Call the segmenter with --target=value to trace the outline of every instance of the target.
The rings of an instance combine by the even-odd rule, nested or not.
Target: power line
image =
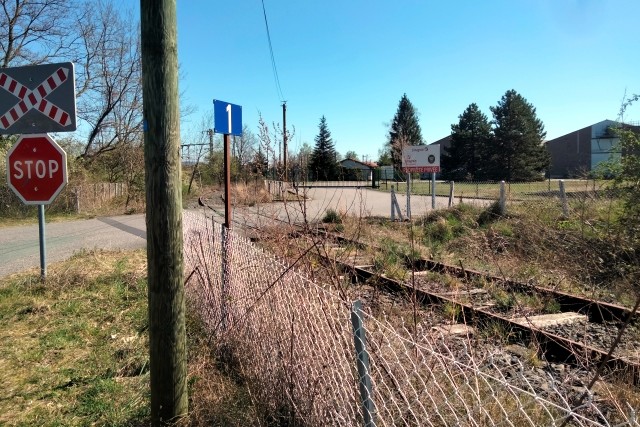
[[[271,39],[270,34],[264,0],[261,0],[266,30],[271,60],[275,83],[278,94],[281,101],[284,102],[284,97],[281,88],[278,75],[277,70]]]

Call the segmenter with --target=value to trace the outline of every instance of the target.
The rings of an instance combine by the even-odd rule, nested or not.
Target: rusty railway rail
[[[621,322],[631,316],[633,320],[638,320],[640,313],[634,312],[627,307],[567,293],[562,291],[534,284],[520,282],[507,278],[503,278],[478,271],[450,265],[427,259],[414,259],[413,264],[414,271],[429,271],[449,275],[466,280],[480,279],[490,282],[499,283],[505,290],[532,294],[536,293],[541,296],[555,299],[563,312],[568,311],[580,312],[587,315],[590,321],[595,322],[612,321]],[[368,247],[381,250],[380,248],[335,234],[321,231],[324,235],[341,243],[349,244],[361,248]]]
[[[438,305],[451,304],[459,307],[464,323],[480,325],[495,321],[509,329],[518,341],[535,343],[540,353],[546,360],[576,365],[585,362],[592,367],[602,365],[605,371],[640,387],[640,364],[614,356],[609,356],[607,351],[545,331],[532,325],[527,326],[505,317],[443,295],[416,288],[407,283],[401,282],[378,274],[373,271],[337,259],[330,258],[357,281],[367,281],[374,278],[377,285],[392,293],[415,293],[417,299],[421,304]],[[447,265],[429,260],[415,260],[414,270],[424,271],[428,270],[467,279],[476,277],[501,282],[505,289],[523,292],[535,292],[555,298],[560,305],[562,311],[577,311],[587,315],[590,321],[599,322],[610,320],[621,322],[630,317],[637,318],[637,313],[625,307],[581,297],[551,289],[488,275],[480,272]],[[366,244],[329,233],[324,233],[327,237],[332,238],[341,243],[366,248]]]

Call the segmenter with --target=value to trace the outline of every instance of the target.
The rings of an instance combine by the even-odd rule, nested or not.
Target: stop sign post
[[[22,135],[7,154],[7,181],[9,186],[25,204],[35,204],[39,205],[50,204],[65,186],[67,182],[67,175],[66,152],[47,134],[37,134],[33,135]]]
[[[38,205],[41,276],[43,282],[46,278],[46,254],[44,205],[51,203],[67,183],[67,173],[66,152],[47,134],[34,134],[30,135],[22,135],[7,153],[6,161],[7,169],[7,179],[8,185],[25,204],[34,204]]]

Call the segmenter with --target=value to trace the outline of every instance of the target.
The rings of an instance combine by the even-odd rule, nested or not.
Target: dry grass
[[[147,399],[148,377],[146,322],[146,286],[143,253],[139,251],[132,254],[96,252],[81,254],[66,262],[50,266],[47,283],[39,284],[39,277],[33,274],[17,274],[3,280],[0,285],[0,320],[2,355],[0,362],[0,381],[3,385],[0,401],[0,425],[130,425],[145,421],[148,409]]]
[[[539,389],[530,384],[547,378],[538,372],[544,364],[530,351],[512,368],[513,356],[498,351],[513,332],[497,325],[487,325],[463,342],[454,337],[432,336],[431,327],[441,322],[451,323],[458,314],[454,310],[435,312],[415,306],[410,295],[391,297],[381,293],[374,283],[352,287],[335,265],[319,263],[316,254],[334,252],[341,257],[354,257],[354,247],[336,248],[318,236],[302,236],[294,242],[286,229],[268,229],[260,241],[315,280],[282,273],[284,267],[243,239],[233,239],[236,264],[231,267],[230,293],[224,297],[239,320],[231,334],[236,365],[242,373],[235,383],[244,385],[243,378],[251,391],[251,414],[259,425],[336,425],[337,418],[346,426],[358,418],[355,401],[356,385],[344,372],[353,372],[353,345],[345,302],[361,299],[369,316],[365,321],[379,418],[390,425],[494,425],[498,422],[516,425],[549,425],[569,411],[571,404],[563,400],[574,391],[548,383]],[[196,301],[208,301],[202,314],[209,320],[208,325],[218,325],[220,293],[220,263],[209,262],[221,248],[203,248],[195,239],[191,248],[194,265],[208,273],[200,276],[201,282],[193,288]],[[477,225],[464,232],[491,233],[496,242],[513,235],[508,221],[514,219],[505,218],[481,227]],[[629,409],[613,406],[624,405],[625,398],[610,397],[603,419],[624,421]],[[346,236],[383,234],[374,228],[351,223],[350,218],[343,218]],[[515,295],[513,303],[545,309],[543,301],[526,299],[525,295]],[[388,224],[402,235],[408,231],[405,224]],[[389,244],[384,249],[409,247],[405,241]],[[206,235],[203,228],[193,227],[193,236]],[[513,247],[505,240],[504,253],[511,253]],[[306,260],[297,260],[305,254],[305,249],[313,249]],[[394,252],[399,261],[405,251],[398,250]],[[442,223],[439,217],[426,223]],[[456,281],[448,286],[461,286]],[[389,240],[393,233],[384,235]]]
[[[41,284],[37,272],[17,274],[0,279],[0,425],[15,426],[76,426],[97,425],[124,426],[149,425],[149,396],[146,261],[145,250],[121,252],[92,251],[78,254],[67,261],[49,265],[47,283]],[[208,350],[207,338],[191,317],[188,321],[190,414],[186,425],[229,426],[251,425],[252,411],[246,388],[236,382],[232,376],[219,370],[219,366]]]
[[[187,320],[189,358],[189,408],[190,414],[184,425],[193,426],[223,426],[236,427],[258,424],[258,418],[248,389],[236,372],[220,361],[212,349],[214,346],[197,316],[191,310]]]
[[[383,249],[377,255],[380,264],[395,277],[402,274],[397,263],[389,262],[389,248],[411,248],[415,255],[449,264],[486,272],[494,275],[537,284],[629,306],[634,302],[639,288],[635,284],[640,277],[636,252],[621,241],[615,227],[615,207],[610,200],[583,199],[572,201],[570,216],[565,219],[556,204],[513,205],[506,216],[490,218],[483,214],[484,210],[468,205],[458,205],[450,209],[437,211],[408,223],[393,222],[377,218],[360,219],[348,217],[343,218],[343,235],[360,239]]]
[[[237,206],[253,206],[259,203],[267,203],[273,201],[273,195],[269,193],[264,185],[251,184],[247,185],[238,183],[233,185],[232,191],[233,203]]]

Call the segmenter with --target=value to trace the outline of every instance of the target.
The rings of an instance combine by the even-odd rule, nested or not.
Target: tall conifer
[[[398,170],[401,166],[402,156],[402,149],[406,146],[425,145],[421,133],[421,129],[418,120],[418,115],[417,111],[412,104],[405,93],[400,99],[397,110],[390,127],[387,144],[387,149],[392,159],[394,167]]]
[[[335,180],[338,176],[337,154],[326,122],[326,118],[323,115],[319,124],[319,132],[315,139],[315,145],[309,164],[309,169],[312,179],[319,180]]]

